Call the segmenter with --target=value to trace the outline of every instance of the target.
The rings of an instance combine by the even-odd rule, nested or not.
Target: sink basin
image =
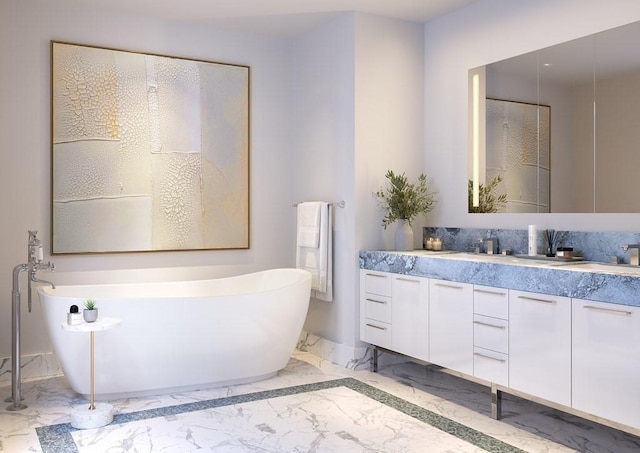
[[[621,264],[614,264],[591,262],[582,262],[580,263],[572,263],[564,267],[567,269],[579,271],[598,272],[622,275],[640,276],[640,266],[633,266]]]
[[[400,252],[400,253],[409,255],[426,256],[426,257],[430,256],[449,255],[456,254],[460,253],[460,252],[452,250],[443,250],[439,251],[425,250],[418,249],[418,250],[409,251],[405,252]]]
[[[489,254],[480,254],[474,253],[460,252],[452,256],[448,256],[445,258],[452,259],[480,262],[511,264],[515,264],[529,266],[549,265],[544,261],[540,261],[533,259],[524,259],[515,255]]]

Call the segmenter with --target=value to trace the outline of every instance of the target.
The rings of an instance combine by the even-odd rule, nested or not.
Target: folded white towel
[[[321,202],[305,202],[298,205],[297,216],[297,245],[302,247],[319,248],[320,236]]]
[[[312,297],[328,301],[332,301],[333,292],[332,277],[332,218],[331,205],[327,202],[306,202],[298,205],[298,228],[296,252],[296,267],[309,271],[312,275]],[[308,205],[315,205],[319,206],[318,217],[318,242],[309,227],[301,227],[301,223],[311,224],[314,217],[310,210],[308,214],[301,214],[307,219],[302,221],[300,211],[306,209]]]

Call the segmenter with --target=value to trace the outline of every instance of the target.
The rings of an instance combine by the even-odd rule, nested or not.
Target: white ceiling
[[[50,0],[49,3],[109,12],[122,13],[163,19],[203,23],[250,32],[265,33],[278,36],[291,36],[308,30],[332,18],[337,13],[347,11],[357,11],[418,22],[424,22],[467,5],[477,0]]]

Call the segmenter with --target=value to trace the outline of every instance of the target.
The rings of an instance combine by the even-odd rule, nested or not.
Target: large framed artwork
[[[504,212],[522,213],[526,212],[549,213],[550,207],[550,106],[504,100],[486,99],[486,179],[490,180],[498,176],[503,180],[497,187],[497,195],[507,194]]]
[[[250,68],[245,66],[140,53],[52,41],[51,45],[52,77],[51,131],[52,139],[51,165],[52,197],[52,254],[230,249],[249,249],[249,104]]]

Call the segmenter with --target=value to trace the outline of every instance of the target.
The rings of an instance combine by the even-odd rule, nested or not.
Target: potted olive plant
[[[412,223],[417,215],[426,213],[431,211],[435,202],[435,196],[437,192],[430,191],[425,174],[420,174],[416,183],[410,183],[404,173],[398,175],[389,169],[385,176],[388,181],[388,188],[379,190],[375,193],[382,209],[386,212],[381,223],[385,229],[390,225],[397,222],[397,226],[395,238],[395,249],[405,251],[413,249],[413,236]]]
[[[98,310],[96,305],[96,301],[93,299],[87,299],[85,302],[85,307],[83,311],[83,317],[85,321],[90,323],[96,321],[98,316]]]

